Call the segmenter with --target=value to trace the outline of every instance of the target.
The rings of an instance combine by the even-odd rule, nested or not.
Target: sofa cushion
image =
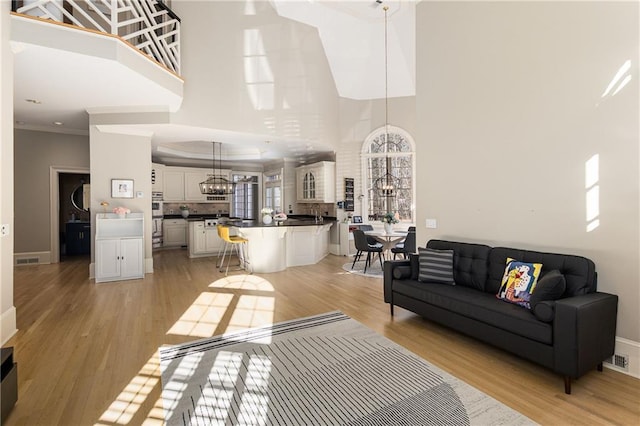
[[[419,257],[419,273],[418,280],[424,282],[432,282],[453,285],[455,284],[453,277],[453,258],[454,254],[453,250],[440,250],[418,247]]]
[[[454,281],[457,286],[463,286],[478,289],[484,291],[488,272],[488,259],[492,248],[486,245],[438,240],[429,240],[426,246],[432,249],[445,250],[450,249],[454,251]],[[497,289],[493,293],[497,293]]]
[[[548,323],[552,322],[555,316],[555,301],[542,301],[533,306],[532,307],[532,311],[534,315],[538,320],[543,321]]]
[[[393,278],[396,279],[411,279],[412,271],[410,264],[406,266],[404,265],[400,266],[398,266],[394,267],[393,272]]]
[[[562,297],[566,289],[566,280],[559,270],[554,270],[549,272],[540,278],[530,298],[530,302],[532,310],[540,301],[549,301],[556,300]]]
[[[597,276],[595,270],[595,264],[589,259],[579,256],[549,253],[501,247],[491,249],[489,256],[488,276],[485,291],[497,293],[501,285],[506,259],[510,257],[525,262],[543,264],[542,275],[552,270],[559,270],[566,280],[566,289],[562,297],[569,297],[591,293],[597,291]]]
[[[535,290],[538,278],[542,267],[542,263],[532,263],[522,262],[508,257],[507,260],[500,289],[496,295],[499,299],[522,306],[530,310],[530,299],[531,295]]]
[[[414,280],[395,280],[393,284],[393,291],[453,312],[530,339],[546,344],[552,344],[552,325],[539,320],[528,310],[513,304],[505,303],[498,299],[492,294],[461,286],[455,286],[433,283],[428,285]]]

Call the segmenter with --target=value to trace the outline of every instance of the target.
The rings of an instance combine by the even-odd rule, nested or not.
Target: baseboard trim
[[[153,259],[152,257],[150,258],[145,258],[145,273],[153,273],[154,271],[154,266]]]
[[[628,368],[621,368],[610,363],[602,363],[605,367],[640,379],[640,342],[638,342],[620,337],[616,337],[615,354],[618,355],[624,355],[628,356]]]
[[[44,251],[42,252],[34,252],[14,253],[14,266],[25,266],[41,264],[51,264],[51,251]]]
[[[0,315],[0,321],[1,326],[0,331],[0,335],[1,345],[3,346],[11,337],[17,333],[16,314],[16,310],[14,306],[12,306]]]

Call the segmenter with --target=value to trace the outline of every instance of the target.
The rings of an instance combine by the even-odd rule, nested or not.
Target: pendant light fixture
[[[385,14],[384,23],[384,41],[385,60],[384,64],[385,76],[385,127],[384,138],[385,160],[385,174],[375,180],[373,186],[375,191],[381,196],[389,198],[396,196],[396,192],[399,186],[399,180],[389,172],[392,170],[392,160],[388,155],[392,143],[389,136],[388,109],[388,17],[387,19],[389,7],[385,5],[383,8]],[[388,211],[390,206],[387,206]]]
[[[216,195],[222,196],[234,194],[236,185],[235,183],[222,176],[221,165],[222,158],[221,149],[221,143],[213,141],[212,144],[212,150],[213,154],[212,159],[212,174],[206,181],[199,183],[201,194]],[[218,146],[219,154],[219,166],[218,173],[216,173],[216,145]]]

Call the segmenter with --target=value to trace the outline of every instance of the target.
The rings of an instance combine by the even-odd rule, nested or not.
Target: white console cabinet
[[[95,265],[95,277],[96,283],[102,282],[144,278],[144,221],[142,213],[130,213],[124,219],[110,213],[99,213],[96,218]]]

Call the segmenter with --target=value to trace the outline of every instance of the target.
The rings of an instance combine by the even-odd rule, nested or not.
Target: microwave
[[[162,217],[163,215],[163,202],[161,201],[154,201],[156,200],[152,201],[152,216],[155,217]]]

